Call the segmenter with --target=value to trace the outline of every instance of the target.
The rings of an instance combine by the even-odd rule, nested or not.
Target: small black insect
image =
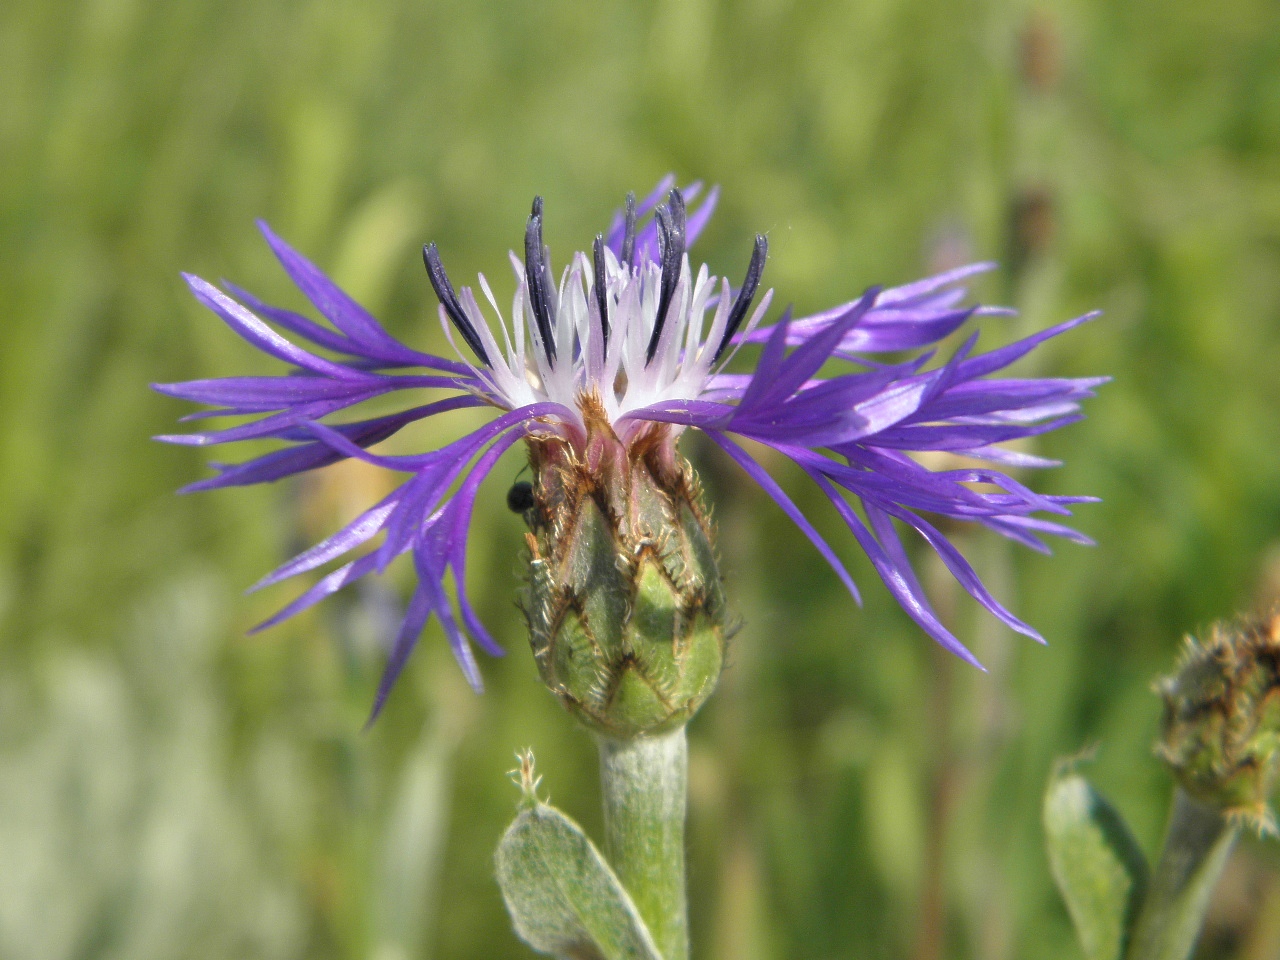
[[[512,485],[507,494],[507,506],[511,511],[522,514],[533,508],[534,504],[533,485],[527,481],[517,481]]]

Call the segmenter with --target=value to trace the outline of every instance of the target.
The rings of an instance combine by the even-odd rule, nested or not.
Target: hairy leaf
[[[1143,901],[1149,872],[1144,856],[1118,811],[1079,774],[1066,770],[1052,777],[1044,799],[1043,815],[1051,870],[1074,924],[1087,960],[1119,960],[1123,955],[1134,918]]]
[[[595,846],[575,823],[551,806],[535,801],[522,810],[502,838],[495,857],[498,882],[517,933],[537,951],[570,960],[662,960],[630,897]]]

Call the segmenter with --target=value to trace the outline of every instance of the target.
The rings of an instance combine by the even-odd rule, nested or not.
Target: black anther
[[[599,315],[602,333],[602,353],[607,354],[610,327],[607,300],[606,265],[604,254],[604,240],[603,235],[597,235],[594,242],[593,252],[594,292]]]
[[[620,262],[630,268],[634,268],[634,252],[635,248],[637,215],[636,210],[636,200],[634,192],[628,192],[625,201],[625,218],[624,237],[621,249]]]
[[[556,357],[554,334],[555,313],[551,298],[552,284],[542,237],[542,215],[543,203],[541,197],[535,197],[526,230],[525,245],[525,265],[526,281],[529,294],[529,306],[533,313],[548,361],[553,362]]]
[[[654,327],[646,353],[646,363],[652,362],[666,321],[671,302],[679,280],[686,248],[686,210],[683,198],[678,190],[673,188],[669,194],[667,206],[659,208],[656,212],[658,223],[660,247],[661,276],[659,302]]]
[[[484,365],[491,366],[491,362],[472,323],[463,310],[441,262],[436,244],[430,243],[423,247],[423,257],[430,281],[441,304],[465,341]]]
[[[768,245],[767,237],[760,233],[756,238],[751,260],[743,283],[732,306],[722,339],[711,362],[718,362],[741,325],[750,307],[759,285],[767,255]]]

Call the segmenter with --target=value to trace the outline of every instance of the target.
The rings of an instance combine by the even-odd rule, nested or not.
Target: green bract
[[[724,662],[725,604],[712,542],[712,530],[692,468],[676,454],[672,430],[658,424],[624,447],[603,416],[588,418],[587,441],[580,448],[556,437],[530,440],[534,503],[524,514],[529,524],[530,573],[522,599],[536,661],[544,682],[572,713],[594,730],[619,739],[661,732],[686,723],[714,688]]]

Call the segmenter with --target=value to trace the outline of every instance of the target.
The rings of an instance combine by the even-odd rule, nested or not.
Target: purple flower
[[[1053,519],[1088,498],[1038,495],[998,468],[1051,466],[1054,462],[999,446],[1079,420],[1079,403],[1106,379],[1017,379],[992,376],[1047,340],[1092,318],[1086,314],[989,353],[975,355],[976,332],[946,361],[931,366],[932,352],[883,363],[867,356],[929,347],[978,315],[1009,311],[961,306],[964,279],[993,267],[978,263],[897,288],[879,289],[813,316],[762,325],[773,291],[757,296],[768,240],[758,235],[741,287],[692,269],[686,253],[716,207],[715,189],[690,213],[699,185],[676,191],[670,177],[638,206],[633,198],[589,254],[577,253],[556,281],[542,237],[542,203],[537,199],[527,225],[523,259],[511,253],[516,289],[507,319],[483,275],[478,284],[496,322],[487,319],[471,287],[453,288],[433,243],[423,250],[429,278],[440,301],[439,317],[459,359],[445,359],[404,346],[318,269],[264,225],[260,228],[289,276],[332,327],[267,304],[229,284],[224,292],[194,275],[186,278],[196,297],[246,340],[295,368],[281,376],[224,378],[154,386],[161,393],[213,406],[195,417],[249,416],[237,426],[157,439],[198,446],[271,436],[286,446],[243,463],[214,465],[219,474],[184,489],[203,490],[271,481],[354,457],[407,475],[399,488],[328,539],[293,558],[260,582],[258,588],[346,559],[258,629],[283,621],[408,552],[419,579],[391,651],[375,714],[431,616],[438,617],[469,683],[482,686],[472,642],[494,656],[503,653],[468,603],[464,580],[467,536],[479,486],[504,452],[524,438],[556,438],[588,463],[601,414],[621,447],[658,440],[674,455],[674,441],[686,427],[701,430],[769,494],[829,562],[856,599],[857,587],[821,534],[739,441],[753,440],[791,459],[819,485],[905,611],[944,647],[974,665],[976,659],[936,617],[912,569],[894,520],[919,532],[971,596],[1015,631],[1042,639],[991,596],[971,567],[927,515],[975,522],[1040,551],[1044,534],[1091,542]],[[406,456],[377,454],[368,449],[414,421],[477,405],[498,410],[493,421],[437,450]],[[426,390],[429,401],[385,417],[333,420],[334,415],[384,393]],[[934,472],[910,454],[942,450],[980,465]],[[726,372],[741,347],[760,344],[753,372]],[[456,610],[444,587],[450,573],[456,585]],[[284,334],[307,340],[326,353],[300,347]],[[381,533],[378,547],[356,553]]]

